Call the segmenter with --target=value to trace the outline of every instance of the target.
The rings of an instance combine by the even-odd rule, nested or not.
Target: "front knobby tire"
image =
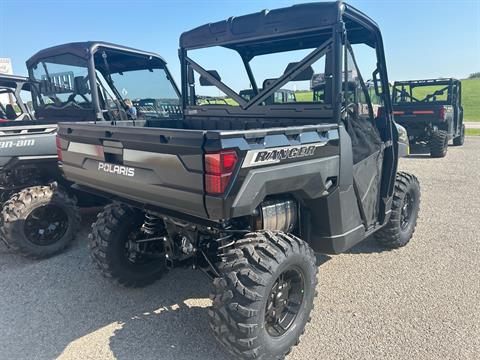
[[[430,149],[430,153],[431,157],[436,158],[442,158],[446,156],[448,148],[448,135],[446,131],[441,130],[437,130],[431,135],[430,144],[429,143]]]
[[[279,232],[264,231],[248,234],[234,245],[224,256],[224,260],[219,266],[220,276],[214,280],[214,288],[211,296],[213,304],[209,313],[211,326],[217,339],[236,357],[242,359],[261,359],[266,360],[281,359],[298,343],[308,321],[313,307],[313,300],[316,295],[317,271],[314,252],[306,242],[292,235]]]
[[[399,248],[408,244],[414,233],[420,208],[420,188],[418,180],[414,175],[404,172],[398,172],[396,178],[391,215],[386,225],[373,235],[379,244],[389,248]]]
[[[140,256],[132,258],[130,246],[138,234],[144,219],[144,214],[126,205],[117,203],[106,205],[103,211],[98,214],[96,222],[92,224],[92,230],[89,236],[89,242],[90,254],[93,262],[100,271],[103,276],[109,279],[116,284],[125,287],[143,287],[153,283],[161,277],[166,270],[165,263],[165,259],[159,256],[150,258],[151,257]]]
[[[17,193],[13,194],[3,207],[1,215],[1,232],[2,236],[9,246],[15,251],[26,257],[36,259],[48,257],[58,253],[67,247],[73,240],[80,226],[80,214],[75,197],[71,196],[61,188],[54,186],[35,186],[24,189]]]
[[[459,136],[453,139],[453,145],[456,146],[461,146],[464,144],[465,136],[465,126],[466,125],[462,124],[461,132]]]

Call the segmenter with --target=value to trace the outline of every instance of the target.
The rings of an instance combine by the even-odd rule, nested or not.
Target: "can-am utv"
[[[33,115],[22,97],[22,93],[29,93],[31,85],[28,78],[20,76],[0,74],[0,97],[0,122],[5,122],[19,120],[29,120],[33,119]]]
[[[464,144],[465,126],[463,122],[463,108],[461,104],[461,83],[458,79],[449,78],[446,79],[395,81],[393,88],[393,102],[395,121],[406,128],[410,141],[414,143],[425,143],[429,146],[431,157],[443,157],[447,154],[449,140],[453,140],[453,145],[460,146]]]
[[[144,286],[160,277],[167,267],[190,263],[215,275],[210,322],[216,336],[236,357],[246,359],[280,359],[296,344],[310,317],[316,292],[317,272],[314,252],[341,253],[372,234],[382,245],[395,248],[407,245],[415,230],[421,192],[415,175],[398,171],[398,133],[394,123],[381,33],[376,23],[355,8],[340,2],[322,2],[260,12],[204,25],[182,34],[180,41],[183,115],[169,123],[152,120],[60,124],[59,133],[64,173],[81,189],[116,199],[114,204],[108,205],[92,227],[91,240],[92,257],[102,273],[117,283],[126,286]],[[265,100],[281,88],[308,92],[313,73],[325,73],[326,84],[323,99],[314,100],[312,93],[292,103],[269,103]],[[373,78],[376,95],[382,106],[376,117],[364,77]],[[350,79],[363,89],[363,97],[352,103],[347,84]],[[247,82],[255,93],[249,101],[239,94]],[[220,95],[229,101],[207,103],[203,97]],[[215,69],[205,67],[203,61],[220,58]],[[255,67],[263,62],[268,64],[268,74]],[[110,75],[117,78],[118,69],[110,66]],[[358,51],[364,56],[357,61],[355,55]]]

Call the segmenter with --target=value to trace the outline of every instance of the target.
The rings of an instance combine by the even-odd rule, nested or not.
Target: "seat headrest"
[[[74,78],[74,93],[78,94],[79,95],[84,95],[90,93],[90,91],[87,77],[79,76],[78,76]]]

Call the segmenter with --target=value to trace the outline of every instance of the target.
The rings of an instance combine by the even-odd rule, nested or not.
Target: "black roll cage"
[[[34,89],[33,85],[27,77],[12,75],[0,75],[0,93],[10,93],[14,95],[16,102],[23,114],[26,114],[32,117],[32,115],[27,107],[23,101],[20,94],[22,90],[30,92]]]
[[[67,54],[73,55],[83,59],[86,61],[92,99],[92,103],[96,120],[105,120],[99,99],[98,89],[96,85],[97,81],[96,70],[99,70],[103,74],[96,65],[95,60],[95,55],[101,51],[114,52],[118,54],[122,54],[157,60],[157,64],[161,64],[160,68],[164,70],[174,89],[180,100],[182,98],[178,87],[166,64],[166,62],[162,57],[155,53],[145,51],[105,42],[88,42],[69,43],[42,50],[26,61],[30,79],[34,79],[33,71],[33,67],[45,60],[52,57]],[[113,85],[112,90],[118,98],[117,100],[122,104],[122,98]],[[36,100],[33,104],[36,105]]]
[[[411,80],[399,81],[395,81],[392,90],[392,103],[399,104],[405,102],[396,102],[395,99],[398,92],[399,92],[397,87],[402,87],[403,90],[405,86],[409,86],[410,92],[405,94],[417,103],[426,103],[428,99],[434,96],[434,94],[429,94],[426,98],[421,100],[417,99],[413,96],[412,90],[416,87],[429,86],[445,86],[440,90],[448,90],[447,100],[443,101],[437,101],[436,103],[443,104],[447,103],[451,103],[454,99],[456,95],[454,90],[458,88],[458,95],[462,94],[461,93],[461,83],[458,79],[450,78],[443,78],[439,79]]]
[[[188,115],[187,107],[197,108],[189,95],[190,84],[188,72],[193,69],[203,77],[238,103],[240,108],[244,114],[250,110],[259,110],[259,106],[270,96],[317,60],[329,52],[333,61],[331,68],[333,81],[332,86],[332,102],[334,118],[338,124],[341,120],[341,106],[343,101],[341,97],[342,87],[342,46],[347,43],[348,31],[360,31],[355,39],[348,39],[352,43],[365,42],[376,49],[377,59],[377,73],[373,76],[380,75],[382,93],[379,93],[377,79],[374,77],[375,90],[382,98],[384,103],[386,120],[391,121],[392,107],[385,61],[383,43],[380,31],[377,24],[363,13],[340,1],[333,3],[323,3],[326,9],[330,7],[334,8],[337,14],[335,19],[330,19],[331,24],[327,26],[316,26],[314,30],[308,29],[302,29],[294,34],[299,39],[303,35],[310,38],[314,34],[325,34],[325,31],[331,29],[331,35],[300,61],[290,68],[280,77],[274,80],[260,92],[250,67],[250,61],[257,55],[240,51],[244,48],[248,49],[247,44],[265,40],[265,32],[245,38],[243,34],[239,35],[239,40],[235,43],[235,36],[230,34],[225,35],[226,40],[223,42],[216,37],[209,40],[204,37],[195,44],[195,40],[205,33],[205,27],[215,28],[223,24],[219,22],[202,26],[183,34],[180,40],[179,54],[181,65],[182,106]],[[236,50],[240,56],[244,65],[255,95],[248,102],[242,97],[212,74],[194,61],[188,55],[188,50],[218,46]],[[361,37],[366,35],[363,31],[367,31],[372,38],[364,39]],[[226,22],[229,27],[236,18],[230,18]],[[296,5],[282,10],[296,11]],[[269,13],[265,11],[251,16],[258,16]],[[272,53],[288,50],[279,50],[265,53]],[[272,39],[281,35],[270,35]],[[278,33],[282,32],[279,25]],[[214,105],[218,108],[224,105]],[[301,104],[302,108],[308,105]],[[270,105],[279,107],[283,105]],[[313,106],[323,106],[319,104]]]

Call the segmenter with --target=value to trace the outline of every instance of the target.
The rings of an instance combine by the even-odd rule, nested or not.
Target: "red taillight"
[[[446,114],[446,108],[442,106],[439,111],[439,117],[441,120],[445,120]]]
[[[57,134],[56,139],[57,156],[59,161],[62,161],[62,153],[61,140]]]
[[[423,115],[430,114],[434,114],[434,111],[432,110],[415,110],[417,111],[413,111],[412,114],[417,115]]]
[[[10,122],[9,121],[11,120],[0,118],[0,123]]]
[[[403,115],[406,113],[403,111],[393,111],[393,115],[398,115],[396,116]]]
[[[206,192],[210,194],[220,194],[224,193],[234,169],[238,161],[238,158],[236,152],[231,150],[225,150],[215,153],[211,153],[205,154],[205,184]]]

